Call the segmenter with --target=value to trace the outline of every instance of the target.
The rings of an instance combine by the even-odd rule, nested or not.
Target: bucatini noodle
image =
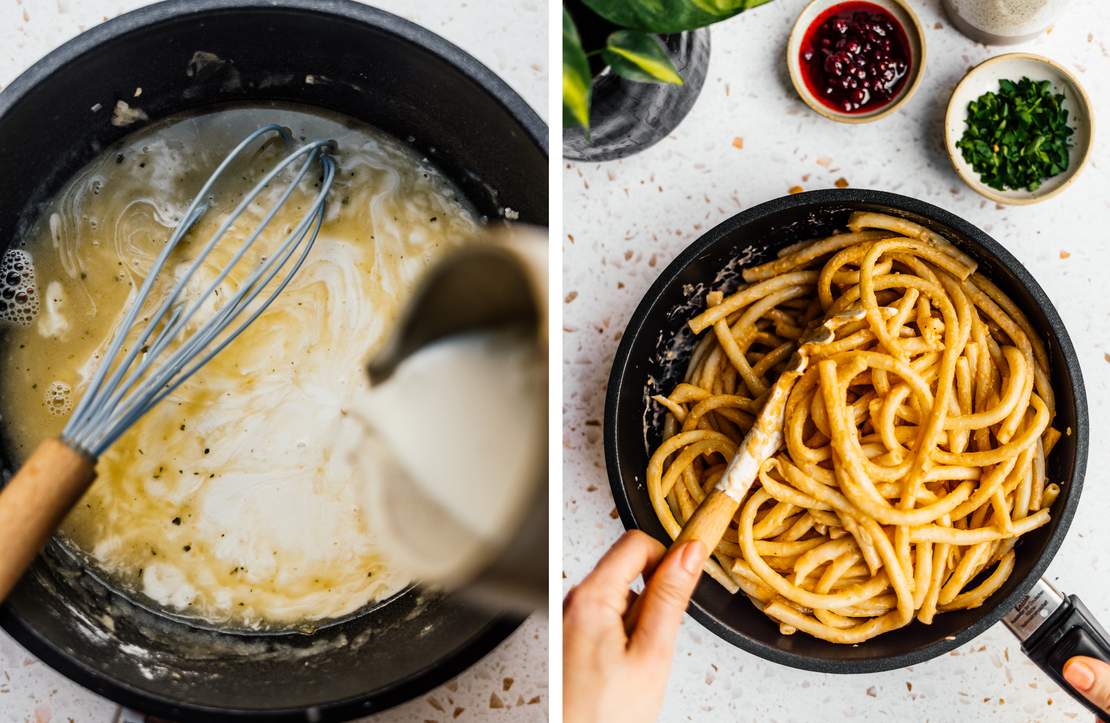
[[[682,383],[656,401],[669,410],[661,444],[650,459],[647,475],[650,498],[661,523],[674,538],[719,477],[761,408],[763,398],[807,327],[841,311],[863,309],[863,319],[839,327],[834,341],[817,349],[786,402],[783,448],[765,462],[706,571],[731,592],[742,591],[788,635],[798,630],[833,643],[855,644],[918,620],[929,624],[939,612],[977,607],[1004,584],[1014,567],[1018,537],[1047,523],[1059,486],[1046,482],[1045,459],[1061,434],[1052,427],[1054,404],[1045,349],[1020,310],[955,247],[925,227],[885,214],[855,213],[846,233],[786,247],[774,261],[743,271],[745,285],[729,296],[710,291],[707,309],[688,322],[700,337]]]

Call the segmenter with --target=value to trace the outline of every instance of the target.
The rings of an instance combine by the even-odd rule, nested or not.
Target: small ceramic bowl
[[[945,143],[947,152],[955,170],[965,183],[981,195],[998,203],[1009,204],[1030,204],[1047,199],[1063,191],[1076,178],[1091,152],[1094,124],[1091,107],[1086,93],[1073,75],[1059,64],[1041,56],[1019,52],[1001,55],[987,60],[971,69],[955,87],[949,100],[945,118]],[[1020,80],[1023,76],[1035,80],[1050,80],[1056,92],[1065,95],[1064,108],[1069,112],[1068,121],[1074,131],[1067,170],[1044,181],[1035,191],[1019,190],[1000,191],[984,184],[979,176],[965,160],[956,145],[965,130],[968,104],[986,92],[998,92],[1000,79]]]
[[[912,96],[923,77],[926,57],[926,42],[921,22],[908,2],[904,0],[866,0],[867,4],[878,6],[894,17],[902,27],[908,41],[910,56],[908,77],[897,94],[886,104],[866,112],[850,113],[836,110],[825,104],[810,91],[803,76],[802,62],[800,56],[806,33],[816,19],[832,7],[850,2],[860,4],[854,0],[812,0],[798,16],[787,42],[786,55],[787,66],[792,83],[799,96],[811,109],[832,120],[847,123],[864,123],[880,119],[892,113]]]

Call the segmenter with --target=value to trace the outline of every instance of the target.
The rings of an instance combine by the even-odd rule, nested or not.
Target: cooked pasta
[[[1004,293],[976,270],[975,262],[934,232],[906,220],[876,213],[854,213],[848,232],[785,248],[775,260],[742,272],[746,284],[732,294],[707,293],[707,309],[688,321],[698,335],[683,382],[655,401],[667,409],[662,442],[650,458],[646,481],[655,512],[670,535],[676,538],[705,495],[714,488],[804,334],[827,317],[855,310],[859,319],[837,326],[833,340],[811,349],[809,363],[788,396],[782,421],[783,446],[760,466],[757,478],[707,566],[707,573],[731,592],[743,592],[787,634],[801,631],[832,643],[855,644],[918,620],[927,624],[940,612],[979,606],[1004,584],[1014,567],[1018,537],[1049,522],[1049,508],[1060,489],[1047,481],[1045,459],[1061,434],[1052,427],[1054,408],[1046,351],[1024,315]]]

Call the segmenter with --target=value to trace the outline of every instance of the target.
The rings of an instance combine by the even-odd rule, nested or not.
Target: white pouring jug
[[[548,464],[547,447],[547,242],[543,232],[517,227],[459,249],[432,267],[409,304],[387,346],[367,365],[372,389],[365,399],[353,400],[349,410],[366,433],[347,451],[355,474],[373,477],[364,504],[368,521],[386,558],[424,584],[458,590],[480,603],[504,610],[527,611],[547,607]]]

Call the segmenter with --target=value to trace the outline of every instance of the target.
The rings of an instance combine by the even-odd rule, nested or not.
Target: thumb
[[[677,632],[708,555],[707,548],[701,541],[692,540],[668,552],[646,583],[644,591],[640,599],[641,613],[630,636],[629,648],[650,656],[670,660]]]
[[[1066,681],[1087,699],[1105,712],[1110,713],[1110,664],[1091,657],[1077,656],[1069,659],[1065,664],[1062,672]]]

